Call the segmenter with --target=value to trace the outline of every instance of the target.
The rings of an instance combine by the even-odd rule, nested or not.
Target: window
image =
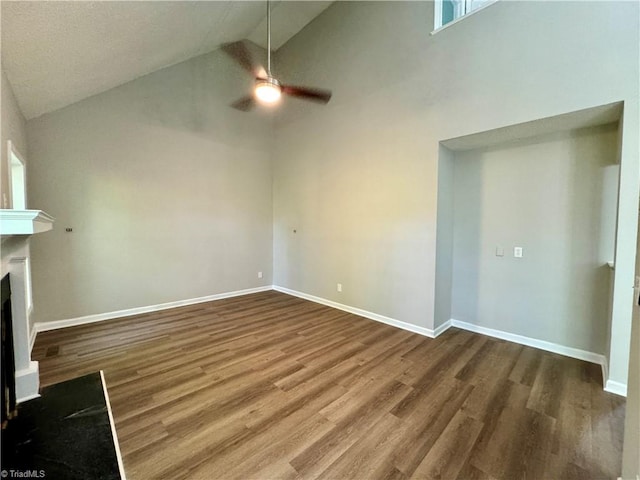
[[[435,7],[434,24],[434,29],[436,30],[445,26],[469,14],[495,2],[497,0],[436,0],[434,3]]]
[[[9,199],[4,193],[2,200],[2,207],[20,210],[26,210],[26,181],[25,164],[20,155],[11,141],[8,141],[8,161]]]

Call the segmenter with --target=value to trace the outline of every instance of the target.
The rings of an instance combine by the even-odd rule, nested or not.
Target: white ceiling
[[[2,64],[25,118],[31,119],[127,82],[162,68],[214,50],[222,43],[247,38],[266,48],[266,2],[260,1],[148,1],[1,1]],[[272,4],[272,49],[276,50],[330,5],[332,1],[283,1]]]

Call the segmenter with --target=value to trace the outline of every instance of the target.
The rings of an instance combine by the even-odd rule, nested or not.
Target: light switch
[[[504,255],[504,247],[498,246],[497,245],[495,255],[499,257],[503,257]]]
[[[521,247],[514,247],[514,257],[517,258],[522,258],[523,256],[523,248]]]

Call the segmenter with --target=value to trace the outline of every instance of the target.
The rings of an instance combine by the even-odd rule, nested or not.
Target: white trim
[[[103,370],[100,370],[100,374],[103,390],[106,405],[110,423],[112,435],[118,463],[119,471],[122,480],[126,480],[126,477],[122,458],[114,420],[110,403],[109,395],[107,390],[106,383]]]
[[[7,140],[7,152],[6,163],[5,167],[7,172],[7,191],[3,195],[1,200],[0,198],[0,204],[2,209],[13,209],[13,188],[12,167],[11,163],[13,150],[13,145],[11,140]]]
[[[451,318],[444,323],[440,326],[436,327],[434,331],[435,337],[437,337],[443,333],[451,327]]]
[[[30,235],[52,230],[55,219],[45,212],[41,210],[3,210],[0,210],[0,233],[2,236],[17,235]]]
[[[604,390],[607,392],[625,397],[627,396],[627,385],[616,381],[611,380],[607,380],[605,384]]]
[[[330,300],[282,287],[274,285],[273,290],[294,296],[317,303],[344,311],[405,330],[431,338],[435,338],[434,330],[429,329],[378,314],[357,308],[335,302]]]
[[[39,397],[39,376],[38,361],[29,361],[29,365],[25,368],[20,369],[15,371],[16,402],[19,403],[35,398]]]
[[[434,29],[431,33],[431,36],[442,27],[442,13],[443,7],[442,9],[443,0],[434,0]]]
[[[601,365],[606,361],[604,355],[553,343],[533,338],[498,330],[480,326],[459,320],[451,319],[451,326],[474,332],[528,346],[570,357]]]
[[[27,191],[26,166],[25,157],[19,152],[14,143],[10,139],[7,142],[7,173],[8,183],[7,188],[8,198],[3,197],[0,204],[2,209],[26,209],[27,201]],[[17,160],[21,167],[21,174],[22,178],[21,187],[22,200],[20,206],[16,207],[14,186],[13,169],[13,156]],[[9,205],[6,204],[8,199]]]
[[[442,18],[442,0],[437,0],[434,2],[434,28],[438,21],[438,20],[435,16],[438,13],[436,5],[440,4],[439,19],[440,26],[431,31],[430,34],[432,36],[444,30],[450,26],[454,25],[476,13],[481,11],[490,6],[495,4],[499,0],[494,0],[476,9],[470,11],[446,24],[443,27],[441,24]]]
[[[38,393],[35,393],[21,398],[16,400],[16,402],[17,404],[32,400],[38,398],[42,396]]]
[[[604,390],[613,393],[621,395],[626,395],[626,385],[608,380],[608,366],[606,357],[600,354],[553,343],[503,331],[480,326],[459,320],[451,319],[451,326],[520,344],[543,350],[592,363],[601,365],[605,386]],[[624,394],[618,393],[624,391]]]
[[[250,294],[272,290],[271,285],[260,287],[228,292],[190,299],[183,300],[148,306],[128,309],[62,320],[47,322],[35,322],[34,327],[37,333],[47,331],[98,322],[147,313],[212,301]]]

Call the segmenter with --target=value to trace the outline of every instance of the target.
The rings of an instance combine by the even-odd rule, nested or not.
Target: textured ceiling
[[[2,65],[25,117],[31,119],[127,82],[162,68],[214,50],[222,43],[247,38],[266,48],[266,3],[261,1],[93,1],[87,2],[65,1],[1,1]],[[272,49],[276,50],[331,4],[331,1],[283,1],[272,4]]]

